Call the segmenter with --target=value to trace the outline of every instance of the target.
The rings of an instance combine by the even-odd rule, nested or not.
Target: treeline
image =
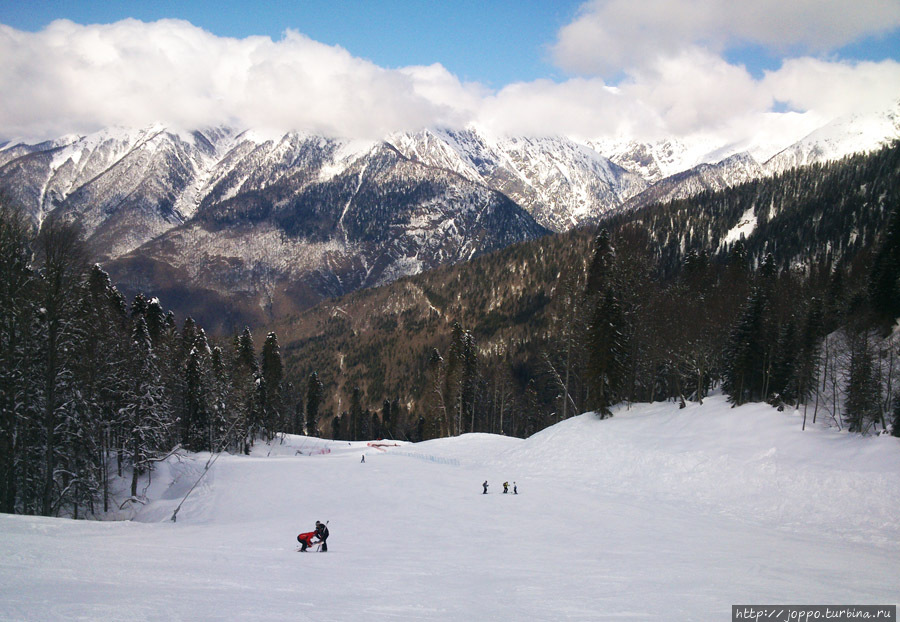
[[[445,354],[433,349],[421,404],[430,437],[482,431],[526,436],[571,415],[591,410],[606,418],[616,403],[671,400],[700,402],[715,388],[721,388],[735,405],[760,400],[780,407],[803,408],[813,422],[822,417],[851,432],[887,431],[892,420],[894,433],[900,437],[900,399],[895,399],[898,345],[889,330],[900,308],[900,202],[886,234],[870,257],[842,266],[779,270],[772,254],[767,254],[758,267],[752,268],[742,242],[732,245],[727,256],[713,259],[705,252],[688,252],[677,278],[659,280],[656,247],[645,230],[635,225],[621,226],[614,237],[605,228],[597,234],[587,267],[562,276],[554,299],[547,304],[549,327],[545,334],[511,352],[478,351],[473,334],[456,323]]]
[[[247,452],[256,440],[272,441],[279,432],[317,431],[321,384],[313,373],[305,387],[295,387],[286,377],[276,334],[269,333],[258,353],[248,328],[228,343],[213,343],[190,317],[179,327],[172,312],[165,312],[159,301],[138,295],[128,303],[99,266],[89,264],[87,251],[76,227],[59,220],[46,220],[37,233],[21,213],[0,202],[0,494],[0,511],[50,516],[64,514],[77,517],[111,510],[111,478],[130,478],[130,501],[139,500],[141,475],[174,450]]]

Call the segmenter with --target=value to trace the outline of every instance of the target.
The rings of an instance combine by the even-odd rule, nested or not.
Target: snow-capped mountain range
[[[79,222],[100,259],[127,289],[161,292],[178,285],[174,298],[188,298],[191,291],[213,292],[218,302],[244,298],[249,307],[277,312],[280,300],[290,300],[295,307],[494,250],[510,243],[592,222],[607,211],[714,190],[789,168],[873,149],[900,136],[900,103],[886,112],[836,119],[762,162],[745,150],[714,144],[688,144],[672,139],[652,143],[624,140],[582,141],[564,137],[497,137],[475,126],[460,130],[438,129],[391,135],[382,140],[341,140],[297,132],[269,133],[222,128],[183,131],[161,125],[140,129],[109,128],[86,136],[66,136],[39,144],[9,143],[0,148],[0,191],[27,211],[37,225],[51,213]]]

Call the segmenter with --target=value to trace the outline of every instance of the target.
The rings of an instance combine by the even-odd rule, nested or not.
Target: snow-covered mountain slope
[[[360,154],[356,146],[329,141],[324,147],[309,137],[284,150],[287,159],[307,158],[307,166],[292,168],[287,165],[264,180],[252,175],[261,168],[237,164],[231,168],[233,174],[213,183],[211,191],[192,220],[106,265],[111,275],[126,292],[151,291],[206,326],[226,330],[311,306],[326,297],[333,297],[444,265],[458,262],[547,233],[528,214],[502,194],[446,170],[435,170],[405,158],[387,143],[378,143]],[[259,147],[243,151],[240,161],[271,155],[272,149],[261,152]],[[223,304],[233,314],[226,324],[222,313],[210,310]],[[217,192],[229,198],[209,199]]]
[[[768,171],[748,154],[742,153],[734,155],[714,164],[702,164],[660,180],[641,193],[625,202],[623,209],[688,198],[705,191],[715,192],[766,175]]]
[[[30,212],[36,222],[55,209],[80,220],[90,235],[99,235],[107,256],[114,257],[192,217],[199,208],[259,191],[289,177],[294,188],[336,176],[378,144],[390,144],[406,157],[433,168],[447,170],[506,194],[549,230],[562,231],[597,218],[601,213],[624,206],[647,202],[638,196],[647,191],[648,200],[679,198],[805,164],[841,158],[855,152],[873,150],[900,136],[900,106],[899,102],[887,110],[836,118],[797,142],[789,144],[721,144],[710,136],[644,142],[621,137],[578,142],[565,137],[494,136],[480,128],[429,130],[388,136],[384,142],[339,140],[295,132],[260,132],[218,128],[187,132],[156,126],[135,130],[111,128],[86,136],[68,136],[36,145],[9,143],[0,149],[0,188]]]
[[[493,137],[472,127],[463,131],[441,130],[399,135],[389,139],[405,156],[432,166],[448,169],[502,192],[529,211],[538,222],[551,230],[562,231],[594,220],[603,213],[615,208],[647,187],[647,181],[636,173],[627,171],[588,146],[563,137]]]
[[[833,120],[775,155],[765,163],[767,170],[772,174],[794,167],[821,162],[836,160],[854,153],[871,151],[900,138],[900,101],[895,106],[887,110],[872,113],[851,115]]]
[[[732,604],[803,603],[895,603],[900,531],[896,508],[900,495],[900,442],[889,436],[863,438],[816,425],[801,431],[801,416],[757,404],[733,408],[719,396],[681,411],[674,404],[634,405],[604,422],[589,414],[567,420],[526,440],[480,434],[413,444],[387,442],[381,446],[289,436],[268,446],[257,444],[251,456],[222,456],[185,500],[173,524],[170,518],[201,474],[209,455],[171,458],[154,472],[143,504],[125,506],[131,522],[96,522],[0,515],[0,619],[381,620],[729,620]],[[296,534],[312,530],[316,520],[329,521],[328,553],[297,553]],[[515,483],[519,494],[502,494],[502,482]],[[128,495],[125,482],[118,503]]]
[[[282,308],[290,312],[318,300],[494,250],[506,244],[592,222],[605,212],[717,190],[792,166],[871,149],[898,135],[897,106],[887,112],[836,120],[763,164],[736,145],[718,145],[710,139],[651,143],[604,140],[580,142],[563,137],[497,137],[477,128],[394,135],[380,141],[342,140],[296,132],[237,131],[222,127],[188,132],[156,125],[139,130],[107,129],[88,136],[68,136],[38,145],[6,144],[0,151],[0,191],[26,210],[37,225],[52,212],[81,224],[98,260],[108,264],[128,292],[171,293],[176,312],[180,301],[197,300],[200,306],[225,306],[209,325],[220,324],[228,313],[236,322],[281,308],[276,300],[293,301]]]
[[[677,139],[669,138],[654,142],[646,142],[623,138],[588,140],[587,145],[598,152],[606,155],[614,163],[629,171],[636,173],[647,182],[651,184],[703,164],[712,164],[722,158],[712,155],[719,146],[712,141],[696,141],[689,144]]]
[[[109,129],[88,136],[76,137],[50,143],[13,158],[0,168],[0,185],[39,222],[52,212],[78,222],[95,248],[102,249],[99,258],[115,257],[131,250],[190,218],[196,210],[196,197],[211,169],[218,161],[219,147],[201,132],[175,132],[160,126],[137,130]],[[216,142],[227,142],[229,132],[209,132]]]

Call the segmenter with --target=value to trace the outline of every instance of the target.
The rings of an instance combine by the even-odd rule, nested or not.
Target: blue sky
[[[141,126],[159,122],[186,128],[221,124],[277,130],[293,129],[351,137],[379,137],[391,132],[474,124],[500,134],[563,135],[589,140],[672,137],[725,145],[772,145],[801,136],[841,116],[888,109],[900,102],[900,1],[896,0],[551,0],[360,1],[250,2],[245,0],[128,2],[102,0],[0,2],[0,139],[49,138],[65,133],[87,133],[111,125]]]
[[[22,30],[38,31],[54,19],[65,18],[81,24],[109,23],[130,17],[144,21],[172,18],[184,19],[216,35],[241,38],[253,35],[266,35],[278,40],[287,28],[299,31],[320,42],[343,47],[353,54],[389,68],[439,62],[462,80],[482,82],[496,89],[511,82],[563,75],[548,60],[546,46],[552,43],[558,29],[573,19],[581,2],[574,0],[441,0],[435,1],[395,0],[372,2],[348,0],[309,0],[301,2],[252,2],[237,0],[174,2],[166,0],[154,2],[28,0],[0,3],[0,22]]]

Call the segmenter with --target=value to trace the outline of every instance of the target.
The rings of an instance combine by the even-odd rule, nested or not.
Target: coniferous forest
[[[92,264],[77,227],[48,218],[37,231],[10,200],[0,205],[0,512],[82,516],[108,511],[110,477],[130,477],[132,503],[141,502],[140,477],[174,450],[246,452],[258,440],[271,441],[284,432],[353,440],[384,437],[417,440],[476,431],[528,436],[563,419],[590,410],[605,418],[620,402],[702,400],[713,390],[723,390],[735,405],[756,400],[803,411],[805,421],[824,421],[854,433],[900,432],[900,399],[894,399],[897,347],[892,328],[900,309],[900,146],[804,168],[694,198],[608,215],[599,225],[520,244],[461,265],[446,267],[329,302],[272,326],[248,328],[231,338],[213,339],[190,318],[176,318],[150,291],[126,301],[100,266]]]

